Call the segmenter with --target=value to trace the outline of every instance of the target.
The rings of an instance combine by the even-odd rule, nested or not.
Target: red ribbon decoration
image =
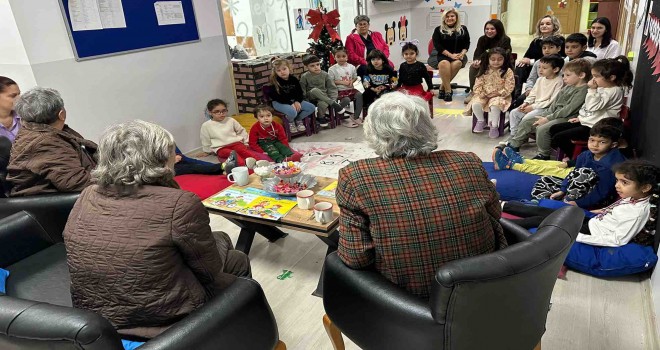
[[[340,36],[334,28],[338,25],[340,21],[339,17],[339,13],[336,9],[331,11],[327,13],[324,13],[319,10],[314,10],[310,9],[306,15],[306,19],[315,27],[311,33],[308,38],[318,42],[323,27],[325,27],[328,32],[330,36],[332,41],[336,40],[340,40]]]

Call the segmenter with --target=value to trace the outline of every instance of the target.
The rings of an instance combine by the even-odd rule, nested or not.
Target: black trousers
[[[551,138],[551,148],[559,148],[569,157],[573,156],[574,146],[571,140],[577,140],[588,141],[591,128],[580,124],[581,123],[559,123],[551,126],[549,130]]]
[[[514,92],[514,98],[517,98],[522,92],[522,86],[525,81],[526,81],[530,74],[532,69],[532,65],[527,65],[520,67],[516,67],[514,71],[515,76],[517,77]]]
[[[555,209],[523,204],[523,203],[512,201],[504,203],[503,211],[509,214],[521,217],[521,219],[513,219],[511,221],[524,228],[528,229],[538,227],[544,219],[555,211]],[[579,233],[590,234],[588,224],[589,218],[585,217]]]
[[[216,175],[223,174],[222,164],[218,163],[218,164],[211,163],[201,164],[202,163],[189,162],[185,160],[182,160],[174,165],[176,175],[193,174],[201,174]]]
[[[7,138],[3,136],[0,136],[0,174],[2,174],[6,173],[6,172],[10,157],[10,153],[12,145],[11,141]]]

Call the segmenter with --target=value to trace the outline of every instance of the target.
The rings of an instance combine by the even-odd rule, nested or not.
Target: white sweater
[[[597,55],[597,60],[608,58],[614,58],[621,55],[621,49],[619,43],[615,40],[612,39],[607,47],[603,48],[590,47],[586,49],[592,52]]]
[[[650,205],[648,197],[635,201],[628,197],[618,201],[604,209],[605,213],[599,215],[589,220],[588,224],[591,235],[579,233],[575,241],[598,246],[618,247],[628,243],[643,229],[649,218],[650,212]]]
[[[534,109],[548,108],[554,100],[563,86],[562,76],[559,73],[555,78],[549,79],[545,77],[539,77],[535,82],[534,86],[525,100],[525,103],[527,103]]]
[[[218,149],[233,143],[240,142],[247,145],[248,143],[248,135],[246,131],[237,121],[230,117],[226,117],[223,121],[219,122],[210,119],[201,125],[200,135],[203,151],[209,153],[216,153]]]
[[[589,127],[593,127],[594,124],[602,119],[609,117],[619,118],[620,111],[623,104],[624,90],[622,87],[617,86],[606,88],[599,87],[596,89],[589,89],[585,98],[585,101],[579,112],[579,116],[578,117],[581,125]]]

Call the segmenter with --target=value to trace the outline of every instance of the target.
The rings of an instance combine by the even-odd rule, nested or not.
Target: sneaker
[[[443,90],[439,90],[438,95],[438,99],[443,100],[445,97],[445,92]]]
[[[464,104],[468,104],[471,100],[473,97],[473,93],[469,93],[469,95],[465,98],[464,103]]]
[[[292,134],[298,132],[298,130],[295,123],[294,122],[290,122],[289,125],[289,129]]]
[[[494,127],[491,126],[489,132],[489,138],[498,138],[500,136],[498,128]]]
[[[256,159],[252,157],[249,157],[245,159],[246,166],[250,169],[254,169],[254,168],[256,164]]]
[[[445,102],[451,102],[452,100],[452,98],[453,92],[445,92],[444,97],[445,98],[443,98]]]
[[[492,158],[493,164],[495,170],[507,170],[511,169],[511,162],[499,148],[495,148],[492,154]]]
[[[360,126],[351,119],[349,118],[342,121],[342,125],[349,128],[354,128]]]
[[[481,133],[484,131],[485,121],[477,121],[474,128],[473,127],[473,132],[476,133]]]
[[[341,108],[341,110],[337,111],[336,110],[336,114],[340,114],[338,115],[345,114],[347,112],[345,108]]]
[[[324,117],[319,117],[321,118],[317,118],[317,121],[321,127],[328,127],[329,125],[329,121],[328,119]]]
[[[230,174],[232,171],[237,165],[237,154],[235,150],[231,150],[229,157],[226,160],[223,165],[223,167],[225,174]]]
[[[524,158],[517,152],[510,147],[505,147],[503,151],[503,152],[508,159],[513,163],[511,164],[523,164],[524,162]]]
[[[550,157],[542,154],[537,154],[536,156],[531,159],[538,160],[550,160]]]
[[[356,124],[361,125],[364,123],[364,119],[362,117],[358,117],[360,118],[357,118],[353,120]]]
[[[303,122],[301,121],[297,121],[296,123],[297,131],[304,132],[302,131],[306,131],[306,128]]]

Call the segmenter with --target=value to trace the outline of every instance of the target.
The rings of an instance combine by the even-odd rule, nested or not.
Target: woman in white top
[[[612,39],[611,24],[608,18],[604,17],[598,17],[592,22],[588,42],[588,50],[596,54],[597,59],[614,58],[621,54],[621,50],[619,44],[616,40]]]

